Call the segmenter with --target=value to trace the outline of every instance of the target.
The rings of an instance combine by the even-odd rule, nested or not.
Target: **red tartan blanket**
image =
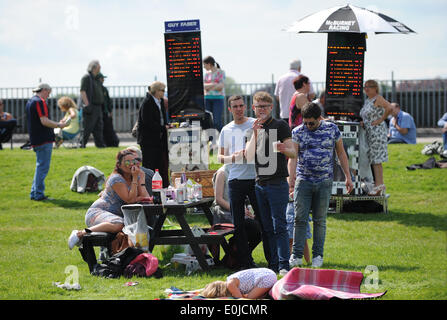
[[[319,300],[328,300],[333,298],[344,299],[364,299],[377,298],[382,296],[387,292],[377,293],[360,293],[360,286],[363,279],[363,274],[359,272],[335,270],[315,269],[297,268],[293,268],[281,279],[274,285],[270,291],[270,295],[276,300],[296,299]]]

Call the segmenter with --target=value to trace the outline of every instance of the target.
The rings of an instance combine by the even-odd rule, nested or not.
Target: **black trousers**
[[[118,147],[119,145],[119,139],[114,129],[113,124],[113,119],[107,113],[103,113],[103,137],[106,147]]]
[[[168,146],[159,148],[151,146],[148,146],[144,144],[139,144],[142,152],[142,158],[143,156],[142,163],[143,167],[153,170],[154,172],[157,168],[163,180],[163,188],[167,188],[170,184],[169,177],[169,159],[167,147]]]
[[[105,147],[103,136],[103,118],[102,107],[99,105],[90,105],[83,108],[83,115],[82,113],[83,121],[83,128],[82,147],[85,147],[91,134],[93,134],[95,146],[99,148]]]
[[[245,214],[245,201],[247,196],[255,212],[255,217],[260,225],[260,217],[255,190],[255,180],[243,180],[233,179],[228,182],[229,192],[230,207],[233,217],[235,228],[234,236],[237,247],[238,258],[239,264],[243,267],[249,266],[253,261],[251,254],[252,249],[249,243],[249,238],[247,234]],[[270,261],[269,239],[262,234],[264,254],[267,261]]]
[[[11,139],[13,130],[16,126],[17,124],[17,120],[15,119],[11,119],[13,120],[4,121],[0,121],[0,149],[2,149],[1,143],[9,141]]]

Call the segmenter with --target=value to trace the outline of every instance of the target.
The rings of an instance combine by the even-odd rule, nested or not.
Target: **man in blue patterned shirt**
[[[326,231],[326,219],[332,187],[333,178],[334,150],[337,155],[346,178],[345,182],[348,193],[352,192],[353,186],[349,170],[348,158],[344,149],[340,131],[334,123],[322,121],[321,110],[316,103],[308,103],[302,109],[303,123],[292,131],[292,139],[298,159],[290,158],[288,163],[289,171],[289,185],[290,191],[294,189],[294,198],[295,216],[292,254],[289,261],[290,267],[301,265],[306,237],[306,229],[310,210],[312,210],[313,230],[312,267],[321,267],[323,263],[323,254]]]

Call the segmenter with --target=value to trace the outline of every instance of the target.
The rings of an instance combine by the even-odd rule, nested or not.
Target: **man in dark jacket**
[[[109,95],[108,89],[104,85],[104,81],[106,77],[100,71],[96,77],[96,79],[101,83],[102,91],[103,89],[104,101],[102,106],[103,122],[103,136],[104,142],[106,147],[119,147],[119,139],[115,131],[113,126],[112,109],[112,102]]]
[[[81,85],[80,92],[83,105],[83,121],[84,131],[82,139],[81,147],[85,147],[92,132],[94,138],[95,146],[99,148],[105,147],[103,139],[103,126],[102,105],[104,102],[104,96],[101,83],[96,78],[101,68],[100,64],[98,60],[94,60],[89,63],[87,70],[88,72],[81,80]]]
[[[156,81],[150,85],[149,90],[139,109],[137,141],[141,148],[143,157],[142,161],[143,167],[154,170],[158,169],[163,181],[163,187],[169,186],[169,181],[168,172],[169,162],[167,134],[167,130],[168,126],[166,112],[163,99],[166,86],[162,82]]]

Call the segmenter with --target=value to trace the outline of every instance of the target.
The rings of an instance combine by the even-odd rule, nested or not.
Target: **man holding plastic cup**
[[[287,161],[286,157],[295,157],[291,136],[290,128],[286,122],[272,117],[273,99],[269,93],[260,91],[253,96],[253,109],[257,118],[253,125],[253,135],[247,146],[247,161],[255,160],[256,176],[256,184],[255,189],[262,223],[263,231],[269,239],[270,251],[271,255],[268,264],[270,269],[284,275],[289,269],[289,244],[287,228],[286,211],[288,203],[288,185],[287,181],[288,173]]]

